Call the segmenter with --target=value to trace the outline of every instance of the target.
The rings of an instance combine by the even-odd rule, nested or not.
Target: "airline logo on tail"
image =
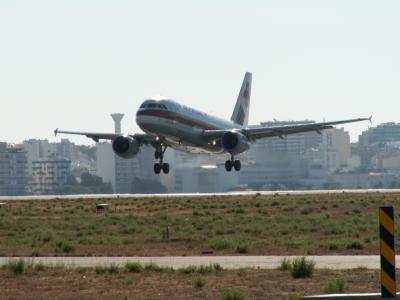
[[[251,86],[252,74],[250,73],[246,73],[239,93],[233,114],[232,115],[231,120],[238,124],[242,125],[243,126],[247,126],[248,122],[249,111],[251,91]]]

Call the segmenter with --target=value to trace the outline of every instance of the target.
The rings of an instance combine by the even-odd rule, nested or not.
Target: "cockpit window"
[[[154,103],[144,103],[139,107],[142,108],[158,108],[162,109],[167,110],[167,108],[164,104]]]

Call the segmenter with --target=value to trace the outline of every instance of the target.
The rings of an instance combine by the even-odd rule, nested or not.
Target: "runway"
[[[302,190],[280,191],[244,191],[236,192],[214,193],[177,193],[155,194],[90,194],[68,195],[60,195],[18,196],[0,196],[0,201],[13,200],[45,200],[68,199],[74,200],[75,199],[116,199],[137,198],[160,197],[199,197],[222,196],[244,196],[267,195],[304,195],[327,194],[360,193],[400,193],[400,189],[340,189],[338,190]]]
[[[62,264],[68,267],[93,267],[99,265],[107,265],[112,264],[122,265],[128,262],[139,262],[143,264],[152,262],[163,267],[171,267],[175,269],[186,267],[190,265],[205,265],[218,263],[225,269],[256,268],[269,269],[273,269],[277,268],[285,257],[292,259],[300,256],[181,256],[177,257],[26,257],[25,259],[52,265]],[[358,255],[356,256],[307,256],[308,259],[312,259],[315,263],[315,267],[321,269],[354,269],[358,268],[375,269],[380,269],[380,257],[377,255]],[[0,266],[4,265],[10,260],[20,259],[17,257],[0,257]],[[397,261],[400,259],[400,256],[395,256]]]

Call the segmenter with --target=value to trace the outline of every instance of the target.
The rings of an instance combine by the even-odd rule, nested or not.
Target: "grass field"
[[[6,205],[0,207],[0,256],[104,256],[126,256],[201,255],[204,251],[219,255],[239,254],[264,255],[320,254],[378,254],[378,206],[383,205],[396,205],[400,198],[400,194],[392,193],[378,193],[364,194],[342,193],[344,194],[252,196],[218,196],[183,198],[158,198],[95,200],[65,200],[5,201]],[[105,213],[96,213],[94,204],[98,202],[106,202],[111,205]],[[163,240],[163,232],[169,226],[170,240]],[[399,222],[395,222],[398,233]]]
[[[32,266],[28,269],[21,269],[18,264],[10,268],[3,267],[0,271],[0,298],[15,299],[221,299],[225,300],[232,299],[276,299],[296,300],[302,295],[344,292],[379,292],[380,288],[378,270],[357,269],[349,271],[315,270],[313,278],[306,278],[294,279],[288,271],[255,269],[227,270],[206,267],[193,271],[189,269],[180,270],[160,269],[153,265],[152,267],[138,266],[133,263],[123,268],[111,265],[107,267],[101,266],[94,268],[81,268],[69,269],[62,266],[49,268],[43,265]]]

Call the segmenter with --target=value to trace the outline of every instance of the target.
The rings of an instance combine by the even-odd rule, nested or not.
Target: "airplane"
[[[154,164],[154,173],[158,174],[163,173],[168,174],[170,170],[169,164],[163,161],[165,152],[168,147],[178,150],[191,153],[226,154],[230,155],[230,159],[226,160],[225,168],[228,173],[232,170],[241,171],[241,162],[235,156],[248,150],[257,139],[277,136],[283,139],[285,135],[314,131],[320,134],[322,130],[333,128],[334,125],[363,121],[367,120],[371,121],[372,116],[368,118],[360,118],[329,122],[312,123],[280,126],[248,126],[252,78],[252,73],[246,72],[241,87],[231,118],[228,120],[213,116],[177,102],[169,98],[158,96],[147,99],[140,106],[136,114],[137,125],[142,129],[144,133],[128,134],[106,133],[65,131],[56,129],[54,133],[78,135],[83,135],[96,141],[103,140],[112,140],[112,148],[116,155],[128,159],[138,154],[142,145],[152,145],[155,150],[154,158],[159,161]]]

